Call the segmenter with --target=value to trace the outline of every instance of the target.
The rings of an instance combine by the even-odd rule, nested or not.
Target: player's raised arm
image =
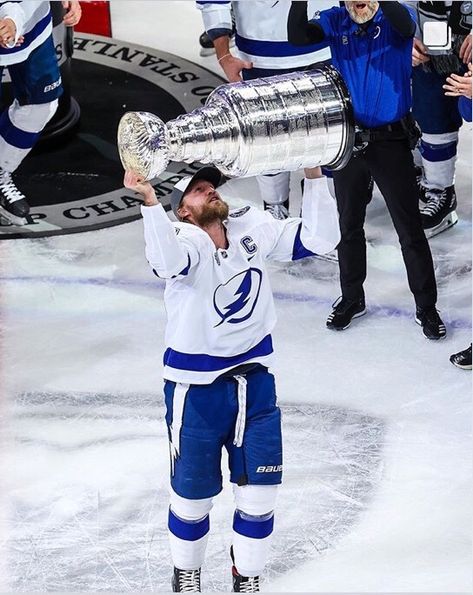
[[[145,246],[146,257],[154,272],[161,278],[169,278],[177,276],[189,271],[191,262],[191,255],[182,242],[178,240],[176,228],[169,219],[164,209],[158,200],[151,184],[130,171],[126,171],[124,178],[125,187],[138,193],[143,197],[144,204],[141,208],[144,226]],[[197,261],[198,257],[193,256],[192,260]]]
[[[282,221],[268,221],[272,225],[274,236],[274,243],[268,254],[269,259],[282,261],[295,260],[316,254],[325,254],[335,249],[340,239],[340,235],[337,209],[335,201],[329,190],[326,177],[322,175],[319,167],[305,170],[304,188],[302,206],[302,218],[293,218]]]

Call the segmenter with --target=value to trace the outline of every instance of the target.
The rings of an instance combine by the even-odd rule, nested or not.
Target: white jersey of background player
[[[181,222],[172,224],[150,185],[142,182],[131,172],[125,173],[125,185],[143,194],[146,205],[142,207],[147,260],[157,276],[167,279],[164,299],[168,317],[164,366],[166,411],[171,457],[171,501],[168,524],[174,570],[173,591],[200,591],[200,575],[209,529],[209,514],[213,497],[222,490],[221,455],[224,446],[229,454],[230,480],[234,485],[236,508],[233,521],[232,556],[233,591],[250,592],[259,590],[259,577],[265,565],[272,532],[276,492],[282,476],[282,447],[279,410],[277,406],[274,379],[268,368],[272,363],[271,333],[276,321],[274,305],[265,260],[288,261],[333,250],[340,238],[336,206],[318,167],[310,173],[319,178],[306,180],[301,217],[278,221],[268,213],[250,206],[230,212],[215,189],[223,180],[217,168],[203,167],[193,177],[181,180],[172,191],[171,206]]]
[[[287,21],[291,4],[290,0],[252,0],[230,2],[198,1],[197,6],[201,11],[206,32],[214,43],[219,63],[230,82],[273,76],[303,70],[316,63],[329,63],[331,56],[327,42],[297,47],[289,44],[287,36]],[[277,218],[286,218],[289,214],[289,200],[290,178],[289,172],[280,172],[276,174],[257,176],[257,181],[265,207]],[[308,13],[311,18],[318,11],[338,6],[338,2],[327,0],[309,0],[308,5]],[[235,43],[237,51],[231,50],[229,44],[232,31],[232,9],[235,21]]]

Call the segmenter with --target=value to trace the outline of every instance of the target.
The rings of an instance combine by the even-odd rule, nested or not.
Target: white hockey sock
[[[37,141],[39,134],[54,114],[58,105],[58,100],[43,104],[20,105],[16,99],[10,107],[1,114],[0,119],[0,167],[10,172],[15,171],[25,157],[30,151]]]
[[[171,554],[174,566],[182,570],[198,570],[202,565],[204,560],[209,531],[209,514],[199,520],[195,521],[184,520],[180,518],[170,509],[168,524]]]
[[[429,134],[423,133],[420,145],[420,151],[424,168],[424,179],[423,184],[428,188],[434,188],[443,189],[453,185],[455,176],[455,165],[457,152],[458,136],[458,132],[452,132],[441,134]]]
[[[250,577],[259,576],[263,571],[268,558],[271,542],[274,520],[274,516],[272,512],[262,516],[254,516],[246,514],[238,510],[235,512],[233,524],[233,539],[232,543],[235,566],[239,574],[246,577]]]

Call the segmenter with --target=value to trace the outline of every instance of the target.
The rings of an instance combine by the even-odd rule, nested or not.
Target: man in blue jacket
[[[419,193],[411,150],[418,140],[418,132],[410,112],[412,103],[410,86],[412,48],[416,25],[412,15],[407,8],[398,2],[345,2],[345,6],[319,12],[308,22],[305,2],[292,2],[288,22],[288,39],[292,44],[301,45],[327,40],[331,49],[333,65],[341,72],[351,95],[357,129],[355,153],[345,168],[333,173],[336,196],[340,219],[341,240],[338,251],[342,296],[336,303],[327,321],[327,327],[336,330],[347,329],[353,318],[361,316],[366,312],[363,286],[366,276],[366,245],[364,231],[367,188],[372,175],[385,200],[399,238],[410,287],[415,299],[416,309],[415,319],[428,339],[440,339],[446,337],[446,329],[436,309],[437,291],[431,252],[423,230],[418,204]]]

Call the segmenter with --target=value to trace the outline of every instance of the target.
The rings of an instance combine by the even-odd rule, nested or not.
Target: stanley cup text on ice
[[[213,91],[203,107],[165,123],[153,114],[142,112],[128,112],[121,119],[118,131],[118,146],[123,165],[148,179],[154,178],[164,171],[170,161],[197,162],[215,165],[228,176],[248,176],[294,170],[319,165],[326,165],[334,169],[343,167],[350,157],[353,148],[354,128],[351,106],[347,90],[337,71],[331,67],[323,67],[318,69],[223,85]]]

